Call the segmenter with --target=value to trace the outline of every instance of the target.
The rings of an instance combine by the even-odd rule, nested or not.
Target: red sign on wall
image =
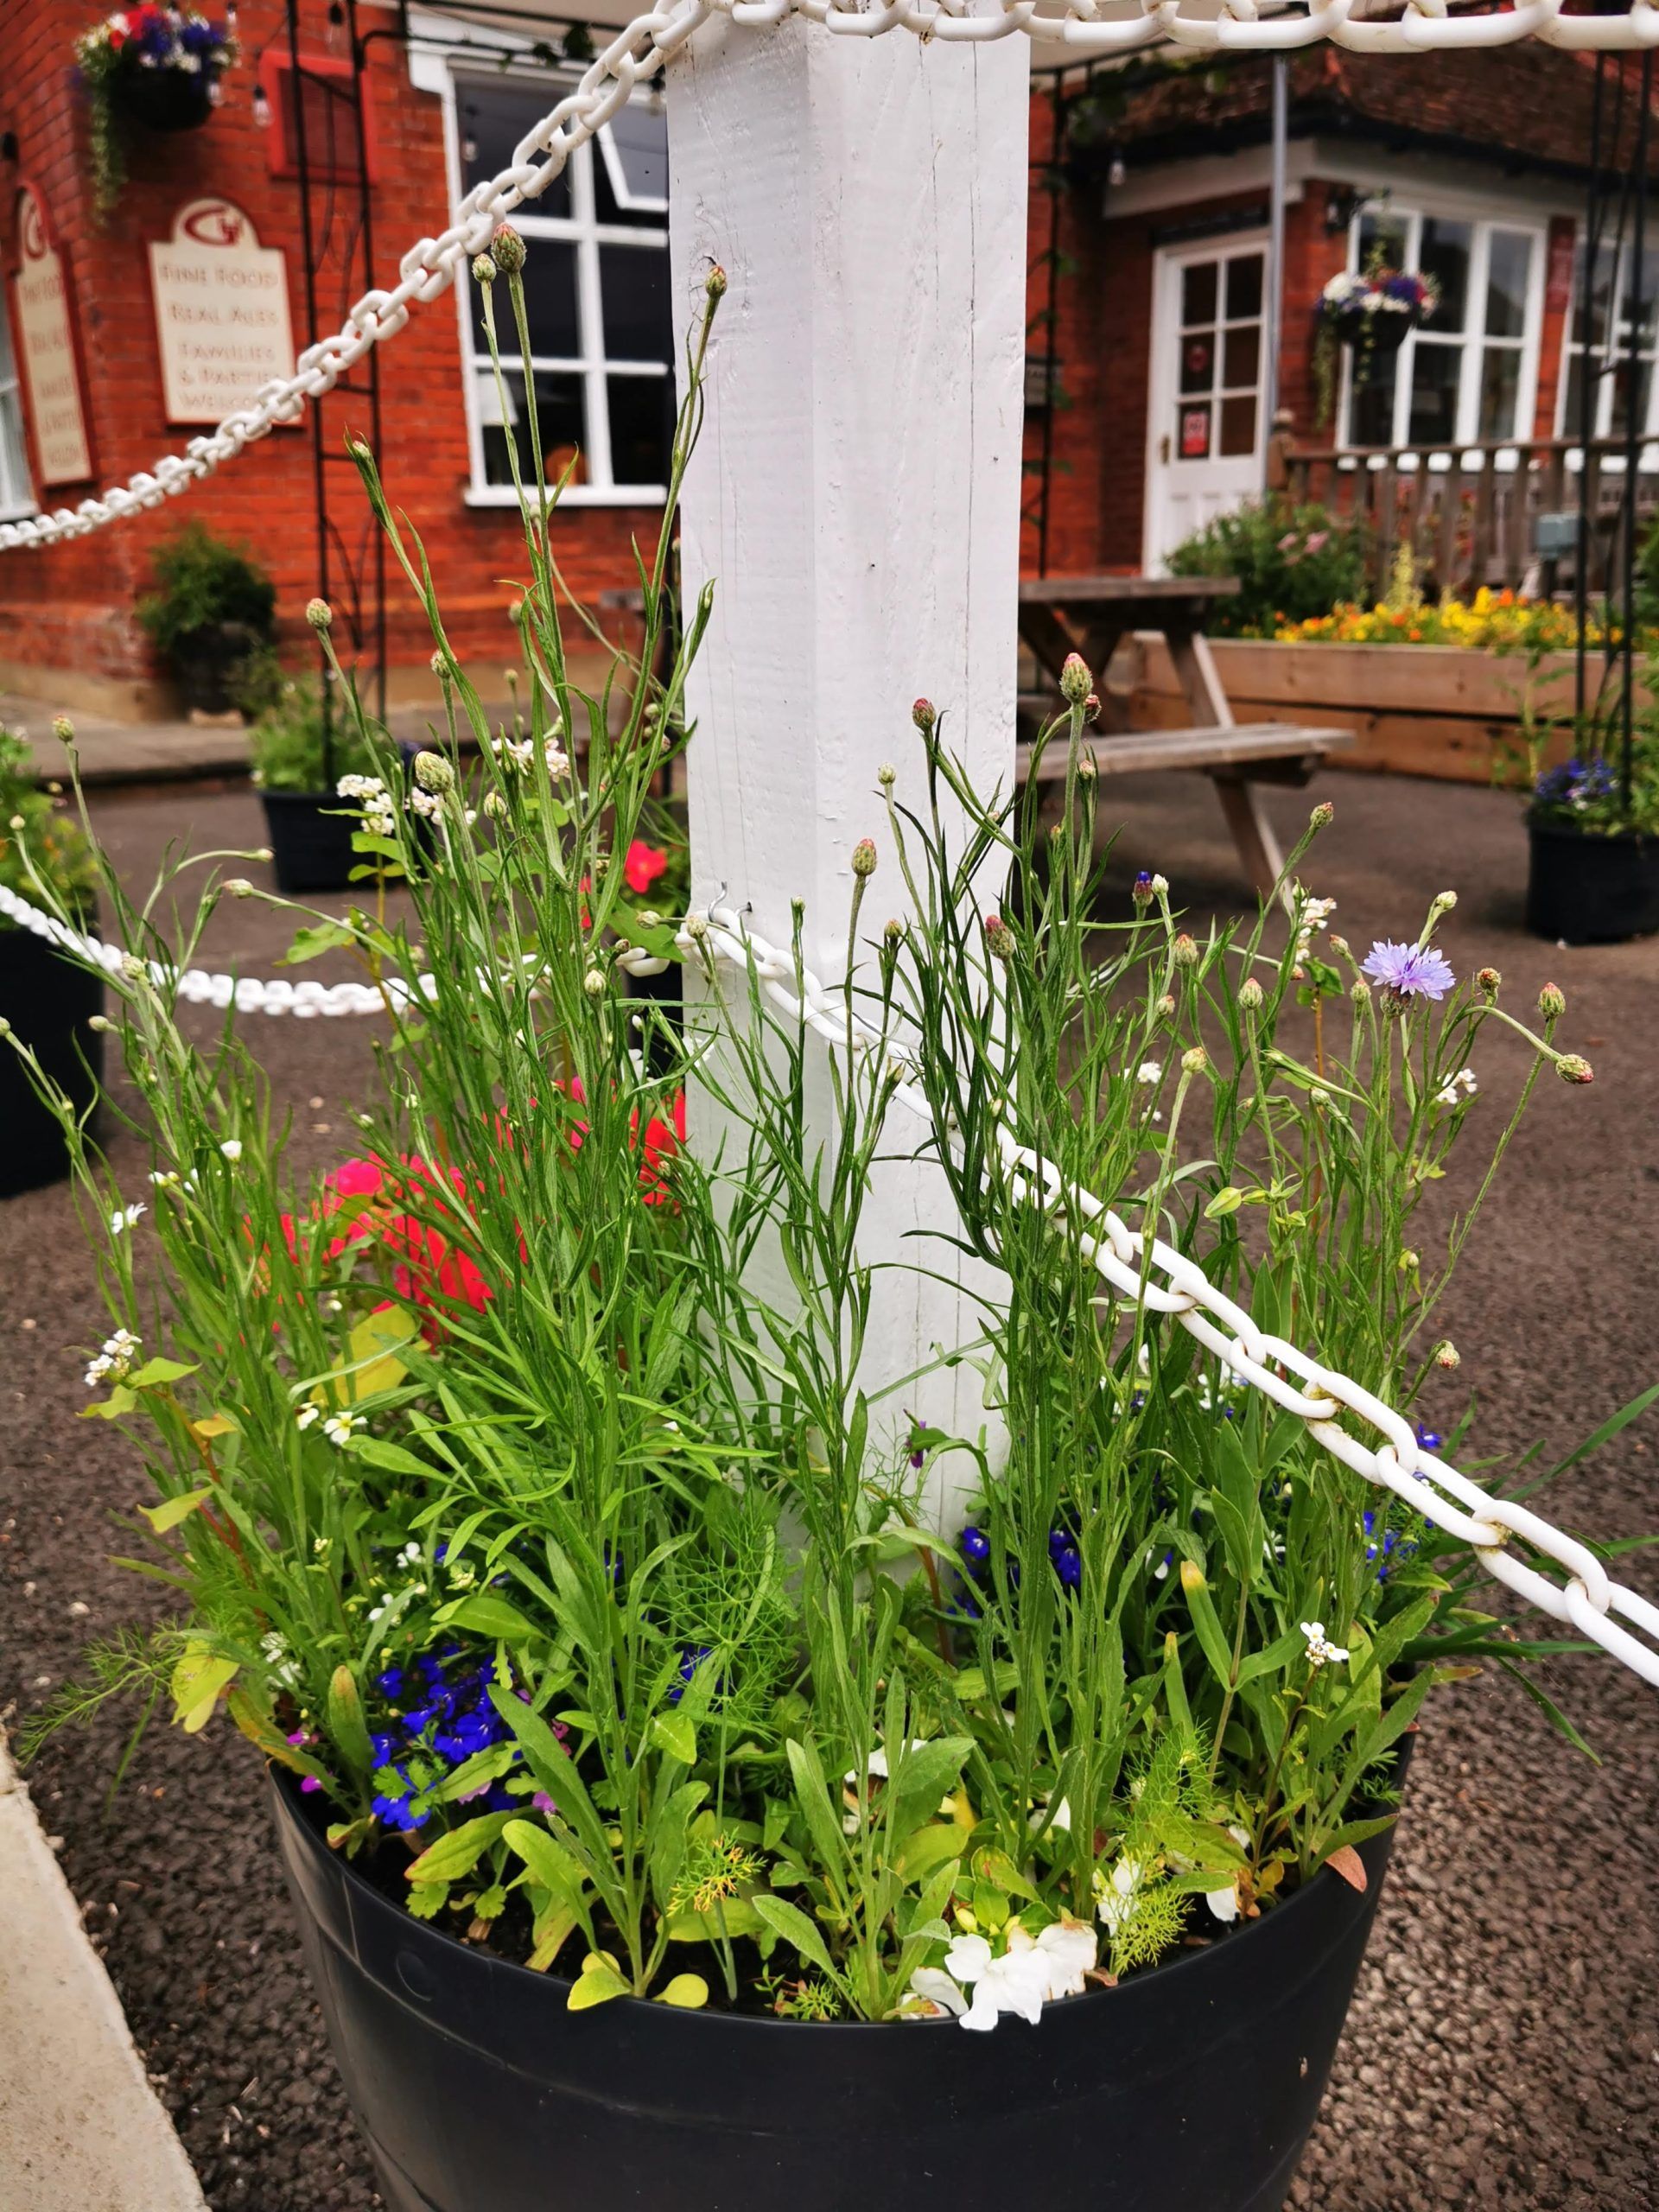
[[[1179,455],[1184,459],[1201,459],[1209,457],[1211,443],[1211,410],[1207,406],[1184,410],[1180,415]]]

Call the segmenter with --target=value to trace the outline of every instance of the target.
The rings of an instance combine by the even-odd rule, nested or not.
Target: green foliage
[[[198,520],[194,520],[157,546],[151,560],[156,588],[138,601],[136,618],[160,654],[169,662],[187,652],[194,634],[212,626],[235,625],[249,630],[257,640],[270,639],[276,602],[274,584],[251,553],[217,537]]]
[[[495,728],[447,644],[424,558],[359,452],[365,490],[432,626],[445,681],[447,741],[378,801],[359,849],[406,876],[405,917],[352,909],[322,931],[296,908],[296,958],[330,944],[393,992],[353,1162],[296,1192],[264,1077],[234,1018],[206,1051],[142,968],[108,984],[154,1180],[143,1224],[67,1114],[111,1313],[128,1332],[98,1373],[156,1488],[143,1561],[184,1599],[191,1635],[170,1681],[180,1725],[212,1734],[221,1710],[264,1754],[324,1782],[345,1849],[417,1831],[409,1909],[486,1942],[527,1924],[529,1964],[573,1972],[573,2010],[631,1995],[773,2004],[791,2017],[890,2018],[966,1930],[1007,1945],[1100,1927],[1119,1972],[1154,1960],[1209,1895],[1256,1910],[1360,1834],[1440,1657],[1529,1656],[1472,1605],[1480,1561],[1397,1505],[1385,1554],[1364,1486],[1267,1395],[1244,1389],[1166,1312],[1103,1285],[1085,1211],[1030,1203],[1031,1161],[1103,1197],[1126,1228],[1157,1230],[1238,1306],[1403,1408],[1429,1386],[1434,1314],[1479,1201],[1433,1235],[1417,1209],[1477,1109],[1491,1179],[1541,1069],[1559,1061],[1550,1015],[1510,1114],[1454,1082],[1500,1011],[1487,991],[1384,1007],[1333,939],[1327,967],[1346,993],[1299,1002],[1322,916],[1299,889],[1249,927],[1188,937],[1155,883],[1126,916],[1106,894],[1080,704],[1046,735],[1065,751],[1056,833],[1038,819],[1046,786],[987,802],[969,788],[936,721],[923,737],[927,803],[887,805],[893,929],[868,944],[855,875],[838,1007],[881,1034],[871,1051],[824,1040],[755,988],[694,995],[685,1039],[643,1053],[616,960],[634,925],[625,867],[665,756],[687,741],[680,699],[711,605],[702,594],[662,683],[652,677],[669,537],[639,563],[647,634],[615,697],[571,683],[533,416],[516,625],[524,705]],[[941,1160],[957,1211],[914,1238],[914,1269],[987,1262],[973,1338],[934,1355],[979,1379],[986,1424],[950,1434],[868,1390],[872,1167],[900,1147]],[[107,874],[108,898],[135,952],[192,962],[215,889],[165,944],[147,917],[174,909],[178,866],[140,911]],[[671,515],[700,418],[708,320],[692,342],[666,512]],[[671,1134],[685,1087],[724,1143],[684,1150]],[[931,1528],[922,1499],[976,1496],[972,1546],[958,1505]],[[902,1047],[926,1116],[893,1112]],[[527,353],[517,270],[505,287]]]
[[[285,672],[273,651],[252,657],[238,690],[243,710],[251,715],[248,735],[252,780],[259,789],[315,794],[331,791],[341,775],[375,773],[385,734],[336,696],[332,733],[325,729],[321,686],[315,677]]]
[[[54,899],[78,917],[89,912],[99,878],[91,844],[80,823],[67,812],[63,801],[35,783],[31,750],[22,735],[0,725],[0,883],[16,894],[40,904],[43,889],[49,906]],[[16,926],[0,917],[0,932]]]
[[[1217,601],[1205,620],[1216,634],[1272,637],[1283,625],[1328,614],[1336,605],[1357,600],[1364,586],[1367,544],[1361,525],[1336,517],[1318,503],[1294,504],[1274,496],[1217,516],[1183,542],[1168,557],[1168,568],[1178,576],[1237,576],[1241,588],[1237,596]]]

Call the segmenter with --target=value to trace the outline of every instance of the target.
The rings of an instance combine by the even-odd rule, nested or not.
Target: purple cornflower
[[[1402,1002],[1418,995],[1438,1001],[1456,981],[1452,968],[1438,950],[1389,941],[1375,941],[1362,969],[1395,999]]]
[[[990,1541],[982,1530],[969,1523],[960,1531],[959,1544],[964,1557],[971,1566],[982,1565],[989,1560],[991,1550]]]

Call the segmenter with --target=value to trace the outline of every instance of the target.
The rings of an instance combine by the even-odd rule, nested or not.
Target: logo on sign
[[[198,244],[221,248],[234,248],[242,244],[250,228],[247,219],[235,206],[223,200],[206,200],[193,203],[181,212],[175,225],[175,238],[185,237]]]
[[[19,197],[19,235],[22,258],[30,261],[43,260],[49,250],[43,218],[38,203],[32,192],[25,191]]]

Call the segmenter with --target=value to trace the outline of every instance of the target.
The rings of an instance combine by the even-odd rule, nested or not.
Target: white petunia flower
[[[1301,1630],[1307,1641],[1307,1657],[1310,1664],[1316,1669],[1327,1662],[1344,1663],[1349,1659],[1350,1654],[1347,1649],[1339,1646],[1327,1639],[1323,1623],[1314,1621],[1300,1623]]]

